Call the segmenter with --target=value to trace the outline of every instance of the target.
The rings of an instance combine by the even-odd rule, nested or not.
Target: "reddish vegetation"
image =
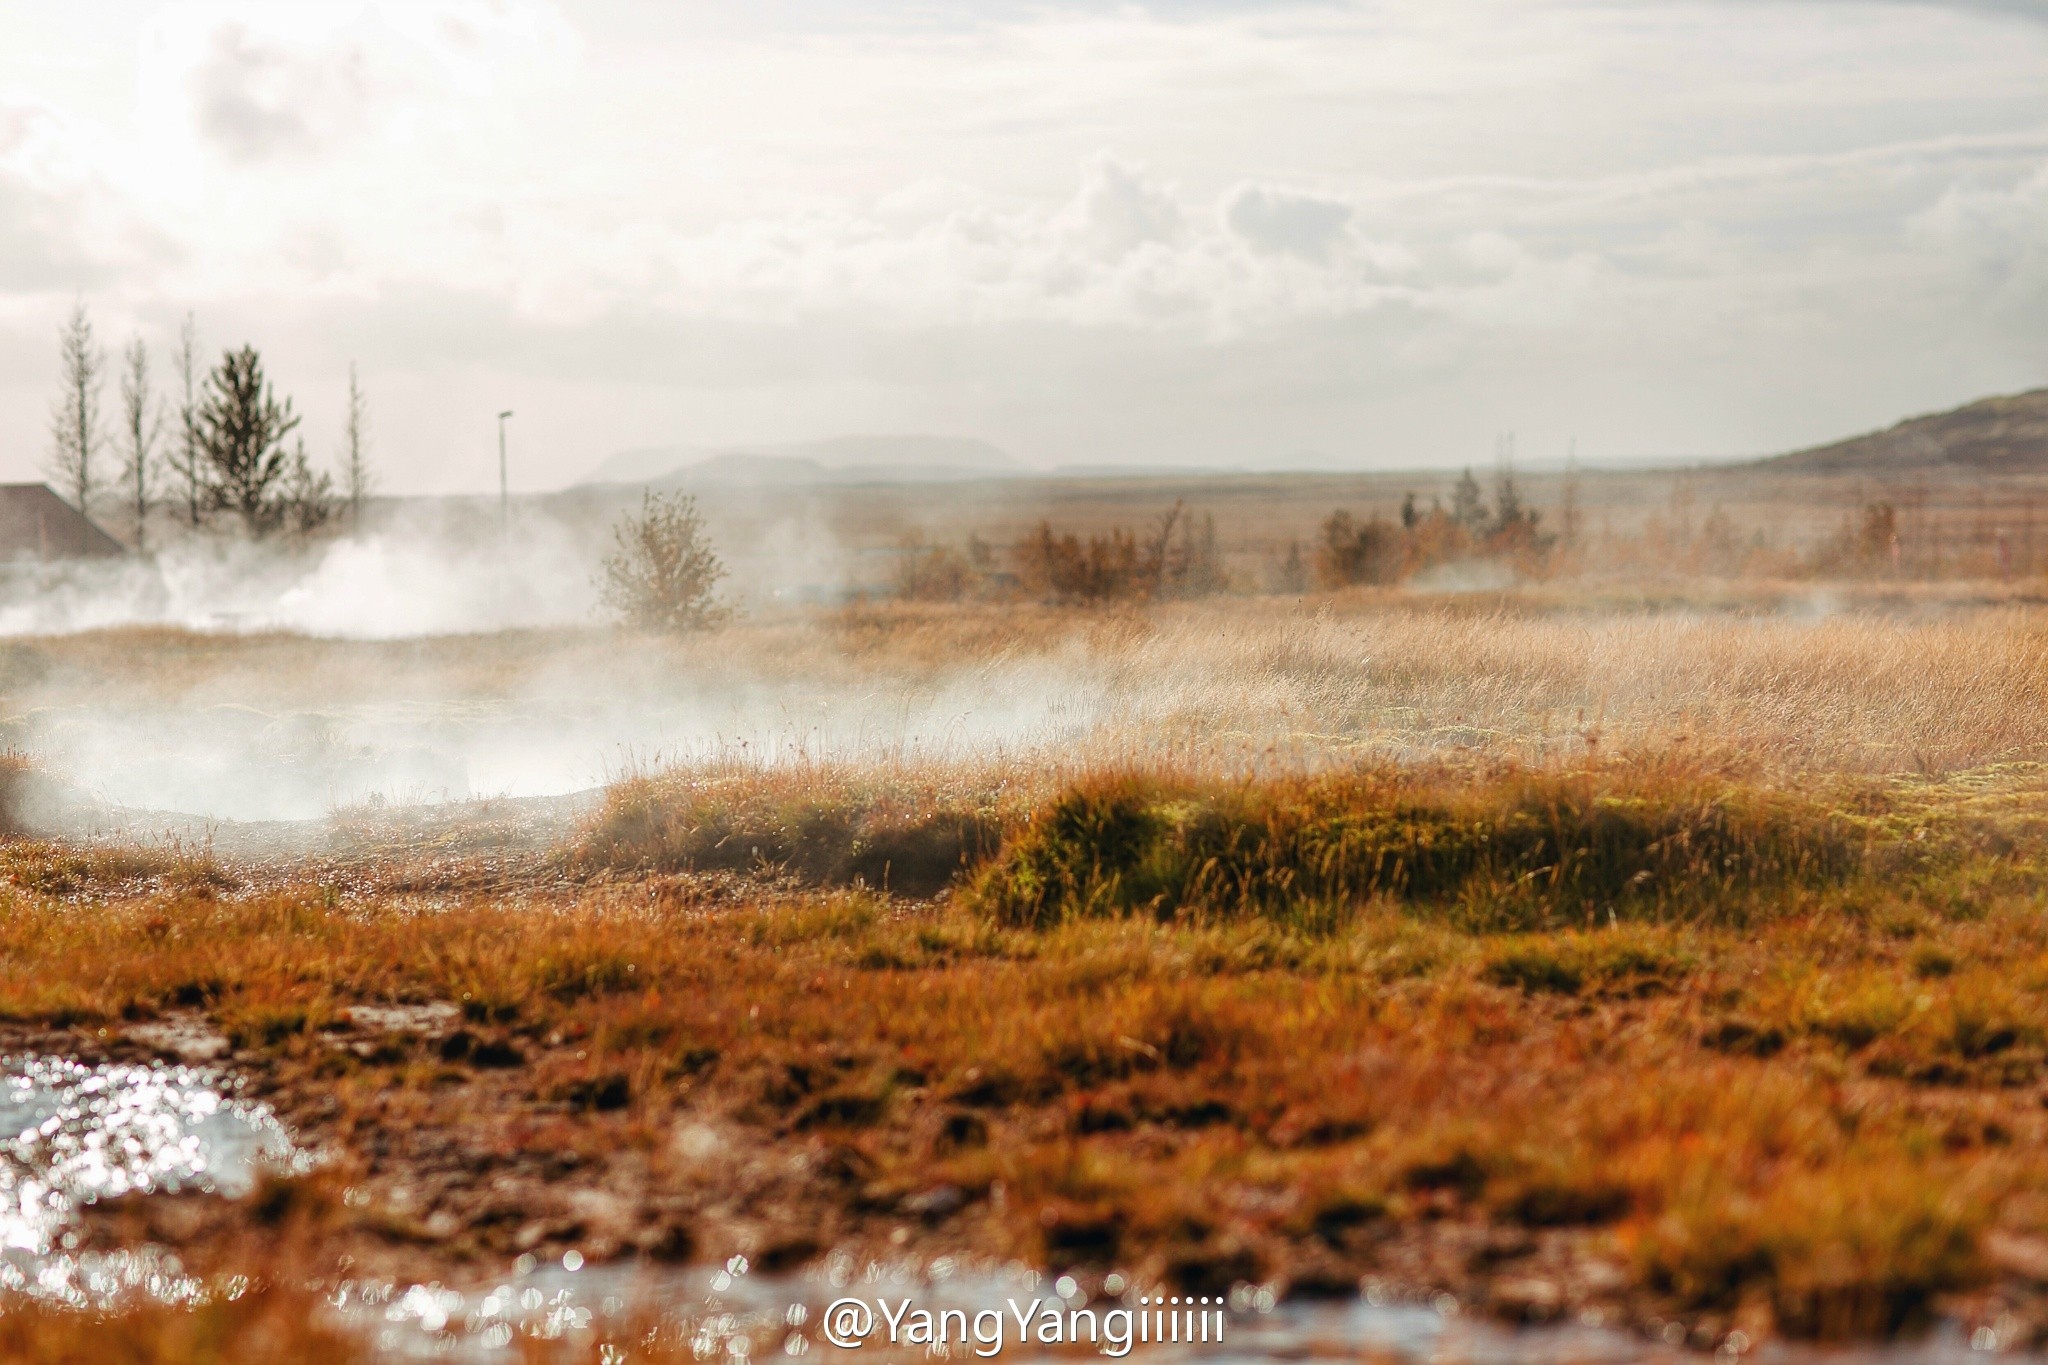
[[[346,892],[282,870],[257,891],[227,874],[15,844],[0,1003],[21,1044],[86,1055],[190,1046],[165,1020],[220,1029],[232,1064],[337,1163],[296,1190],[206,1217],[132,1207],[96,1217],[99,1237],[166,1239],[221,1270],[280,1241],[315,1280],[343,1255],[402,1276],[497,1271],[517,1252],[723,1256],[792,1265],[830,1246],[979,1250],[1062,1267],[1112,1264],[1197,1291],[1271,1277],[1303,1294],[1354,1287],[1365,1274],[1455,1292],[1521,1318],[1594,1308],[1621,1318],[1677,1314],[1717,1331],[1852,1336],[1897,1332],[1938,1309],[2037,1311],[2026,1260],[2044,1241],[2041,1084],[2048,1055],[2048,948],[2026,836],[2041,806],[2031,774],[2007,777],[1986,820],[1980,787],[1866,785],[1795,797],[1667,769],[1468,781],[1388,777],[1222,790],[1121,778],[1076,788],[1021,818],[957,899],[918,903],[690,871],[606,870],[690,863],[691,807],[679,805],[656,858],[634,842],[650,792],[631,791],[560,864],[575,876],[431,892],[405,872]],[[849,808],[833,829],[880,828]]]
[[[2047,646],[2021,613],[1807,623],[1395,608],[1265,621],[1216,603],[1141,617],[858,611],[831,618],[828,638],[767,625],[728,642],[791,672],[928,684],[964,654],[1051,666],[1083,651],[1118,702],[1082,740],[980,765],[710,766],[623,781],[582,825],[539,839],[516,819],[352,812],[321,833],[334,849],[181,856],[118,844],[0,842],[0,1010],[10,1045],[82,1056],[217,1052],[333,1162],[244,1201],[135,1201],[93,1213],[95,1245],[165,1242],[205,1275],[258,1274],[259,1290],[200,1312],[139,1308],[99,1336],[142,1359],[346,1358],[356,1345],[323,1336],[306,1293],[343,1272],[446,1279],[499,1274],[520,1253],[797,1263],[824,1250],[997,1255],[1199,1289],[1256,1279],[1297,1295],[1354,1292],[1362,1276],[1459,1298],[1517,1321],[1595,1312],[1617,1322],[1680,1321],[1695,1339],[1887,1336],[1944,1314],[2038,1331],[2048,1318],[2048,930],[2041,918]],[[417,646],[408,678],[504,687],[516,661],[492,643]],[[0,1349],[76,1356],[82,1319],[23,1311],[0,1317]],[[266,687],[319,671],[321,645],[260,639]],[[181,686],[225,689],[233,652],[182,640]],[[95,688],[117,688],[104,638],[48,645]],[[631,667],[686,666],[696,645],[664,643]]]

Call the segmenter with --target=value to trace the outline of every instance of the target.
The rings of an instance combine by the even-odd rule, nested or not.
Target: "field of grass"
[[[463,833],[379,844],[365,811],[270,855],[26,830],[0,848],[0,1027],[13,1049],[125,1058],[164,1050],[167,1024],[203,1037],[330,1162],[199,1216],[133,1200],[92,1214],[94,1239],[170,1243],[199,1274],[257,1274],[258,1291],[199,1313],[143,1305],[93,1329],[134,1359],[352,1357],[311,1314],[312,1293],[346,1273],[449,1280],[498,1274],[519,1253],[802,1264],[826,1253],[978,1255],[1210,1294],[1249,1280],[1298,1295],[1438,1290],[1511,1320],[1678,1324],[1690,1341],[1891,1337],[1945,1315],[2020,1343],[2048,1332],[2048,622],[2000,593],[1626,601],[1531,594],[1223,600],[1137,611],[885,606],[763,620],[671,644],[576,635],[366,644],[120,633],[10,644],[13,706],[59,687],[78,705],[349,705],[393,696],[462,705],[572,694],[771,698],[798,729],[823,702],[861,715],[775,753],[736,745],[622,774],[590,812],[508,843]],[[6,1351],[61,1359],[87,1337],[74,1317],[0,1312]]]

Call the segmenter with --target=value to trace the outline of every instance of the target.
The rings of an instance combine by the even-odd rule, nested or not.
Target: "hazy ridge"
[[[1948,411],[1906,419],[1887,429],[1767,459],[1761,463],[1782,471],[1828,474],[1896,474],[1957,469],[1982,474],[2014,475],[2039,472],[2048,467],[2048,387],[2012,395],[1987,397]]]

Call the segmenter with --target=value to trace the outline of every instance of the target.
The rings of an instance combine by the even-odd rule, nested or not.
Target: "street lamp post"
[[[506,438],[506,421],[514,415],[512,411],[506,410],[498,413],[500,470],[501,516],[501,529],[509,531],[509,489],[507,471]]]

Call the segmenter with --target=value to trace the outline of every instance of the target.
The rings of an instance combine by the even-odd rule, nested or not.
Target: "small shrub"
[[[614,528],[614,552],[603,561],[599,585],[601,601],[631,627],[676,633],[700,629],[720,622],[726,614],[714,605],[714,589],[727,572],[710,544],[693,497],[649,492],[644,495],[640,512],[624,516]]]
[[[1213,516],[1193,517],[1178,503],[1141,533],[1120,526],[1084,539],[1072,532],[1057,531],[1044,520],[1014,549],[1017,581],[1025,591],[1046,601],[1087,603],[1201,596],[1221,591],[1227,585]]]
[[[1346,510],[1334,511],[1321,525],[1315,563],[1318,580],[1325,588],[1339,588],[1356,585],[1394,582],[1403,566],[1396,530],[1376,516],[1360,523]]]
[[[993,550],[977,536],[971,536],[964,551],[948,545],[930,545],[914,534],[902,543],[894,575],[896,596],[907,601],[932,602],[956,602],[984,590],[994,571]]]

